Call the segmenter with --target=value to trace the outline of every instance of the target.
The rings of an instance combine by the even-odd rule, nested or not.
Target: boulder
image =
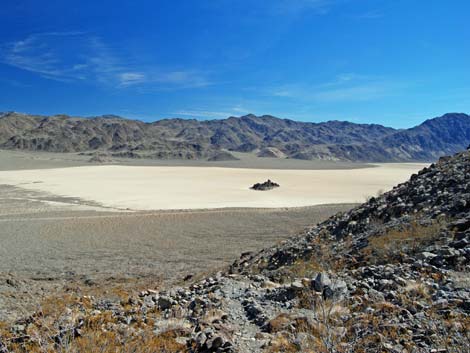
[[[326,273],[319,273],[316,277],[312,283],[314,289],[319,292],[322,292],[325,286],[331,286],[332,282],[331,281]]]

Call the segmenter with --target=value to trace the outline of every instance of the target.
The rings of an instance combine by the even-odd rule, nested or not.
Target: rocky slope
[[[258,253],[245,253],[227,269],[198,280],[188,278],[182,286],[164,290],[145,290],[134,296],[123,296],[121,300],[81,297],[68,304],[48,327],[55,327],[46,339],[39,340],[47,315],[40,312],[22,321],[3,333],[3,352],[24,347],[60,347],[66,343],[73,349],[87,343],[99,347],[113,339],[115,351],[123,351],[139,341],[137,351],[242,352],[469,352],[470,343],[470,150],[445,158],[412,176],[410,180],[344,214],[339,214],[299,235]]]
[[[431,119],[416,127],[406,130],[397,130],[379,125],[356,124],[347,122],[332,121],[321,123],[306,123],[266,116],[249,115],[238,118],[233,117],[223,120],[198,121],[194,120],[168,119],[148,123],[111,116],[105,116],[85,119],[65,116],[38,116],[15,113],[2,113],[0,117],[0,148],[56,152],[107,153],[114,157],[173,159],[234,159],[229,151],[257,153],[259,157],[337,160],[377,162],[394,161],[432,161],[443,155],[451,154],[463,149],[470,143],[470,116],[463,114],[447,114],[439,118]]]

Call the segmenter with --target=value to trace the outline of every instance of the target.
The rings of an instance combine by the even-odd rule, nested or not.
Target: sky
[[[411,127],[427,119],[449,112],[470,112],[470,0],[126,0],[2,0],[0,11],[0,111],[14,111],[44,115],[65,114],[76,116],[92,116],[111,114],[147,121],[170,118],[218,119],[249,114],[266,114],[303,121],[347,120],[358,123],[376,123],[399,128]]]

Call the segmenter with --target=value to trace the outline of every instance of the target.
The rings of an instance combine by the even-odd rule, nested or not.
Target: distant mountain
[[[395,133],[382,139],[382,143],[386,150],[391,155],[399,155],[402,159],[415,160],[434,160],[445,155],[451,155],[458,151],[464,150],[470,144],[470,115],[462,114],[452,113],[454,114],[445,114],[444,116],[428,120],[416,127]]]
[[[454,113],[428,120],[412,129],[399,130],[374,124],[357,124],[348,122],[332,121],[317,123],[300,122],[268,116],[250,115],[219,120],[202,121],[179,119],[166,119],[150,123],[127,119],[112,115],[89,118],[70,117],[65,115],[49,116],[29,115],[12,112],[0,114],[0,148],[38,151],[95,153],[104,152],[115,157],[174,159],[203,159],[218,160],[222,158],[233,159],[228,151],[252,152],[261,157],[357,161],[370,162],[403,161],[432,161],[466,148],[470,142],[470,115]]]

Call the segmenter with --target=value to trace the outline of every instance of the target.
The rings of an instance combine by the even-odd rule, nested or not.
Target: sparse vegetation
[[[139,320],[132,322],[132,330],[123,330],[121,318],[113,315],[111,311],[100,311],[94,310],[91,304],[92,300],[89,296],[80,297],[67,295],[60,298],[56,297],[44,300],[37,314],[30,320],[25,321],[26,335],[16,335],[10,331],[8,325],[0,325],[0,342],[4,342],[8,351],[23,353],[47,353],[51,352],[68,353],[150,353],[159,352],[164,353],[187,352],[186,345],[178,342],[176,339],[187,334],[185,326],[171,325],[156,334],[153,324],[161,319],[160,312],[156,310],[147,311],[146,322]],[[122,302],[122,307],[125,311],[124,315],[132,316],[135,310],[132,306]],[[125,293],[120,291],[121,296]]]
[[[404,227],[391,229],[387,231],[383,234],[379,234],[368,239],[368,246],[364,249],[364,253],[368,256],[368,260],[376,263],[399,260],[402,254],[413,254],[425,246],[430,244],[438,239],[443,229],[445,229],[445,222],[441,220],[439,221],[433,221],[431,224],[423,225],[416,221],[411,222],[410,224]]]

